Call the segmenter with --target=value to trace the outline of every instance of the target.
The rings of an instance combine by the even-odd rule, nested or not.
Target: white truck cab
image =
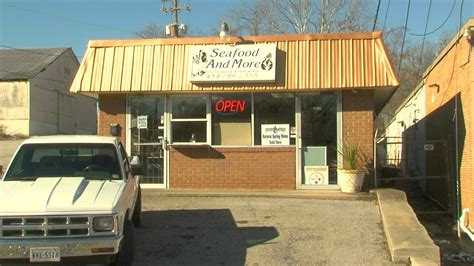
[[[75,261],[98,262],[116,265],[132,265],[135,246],[134,225],[139,227],[141,220],[141,196],[139,178],[133,173],[123,146],[118,139],[110,137],[88,136],[45,136],[28,139],[20,145],[0,182],[0,262],[52,262]]]

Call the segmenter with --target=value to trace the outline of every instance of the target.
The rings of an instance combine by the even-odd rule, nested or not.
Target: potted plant
[[[360,148],[358,144],[347,141],[343,141],[338,148],[338,152],[342,159],[342,165],[338,169],[338,179],[342,192],[349,193],[360,192],[364,180],[365,174],[365,157]]]

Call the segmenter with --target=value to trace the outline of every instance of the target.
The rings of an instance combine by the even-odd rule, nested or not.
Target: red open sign
[[[215,104],[214,108],[216,112],[224,112],[229,113],[244,112],[246,105],[245,100],[217,100]]]

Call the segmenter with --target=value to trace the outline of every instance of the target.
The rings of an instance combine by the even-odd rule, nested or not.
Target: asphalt
[[[344,193],[334,190],[306,190],[276,191],[254,190],[157,190],[146,189],[144,193],[146,200],[144,205],[146,216],[153,216],[153,211],[205,209],[215,207],[220,210],[233,205],[237,210],[230,208],[231,214],[239,213],[239,202],[245,206],[253,205],[255,220],[255,211],[260,205],[271,204],[273,209],[278,209],[277,214],[282,216],[289,215],[301,222],[308,221],[320,227],[315,232],[330,230],[326,240],[345,234],[348,238],[338,240],[341,245],[332,246],[333,250],[327,253],[318,253],[322,250],[318,242],[308,241],[312,238],[321,240],[321,236],[317,234],[312,237],[313,228],[299,224],[294,225],[295,230],[303,230],[307,244],[301,247],[302,255],[309,260],[297,260],[295,254],[290,261],[279,256],[279,252],[284,252],[285,248],[275,248],[280,251],[275,254],[270,251],[263,251],[256,254],[272,254],[274,260],[255,261],[250,250],[245,254],[246,258],[239,258],[245,264],[311,264],[315,263],[330,264],[346,264],[350,260],[352,264],[369,265],[401,264],[422,265],[440,265],[440,251],[419,221],[408,203],[404,192],[393,189],[380,189],[374,190],[369,193]],[[370,215],[374,220],[360,222],[354,225],[354,222],[369,214],[349,213],[355,209],[371,209],[368,205],[375,205],[377,210],[375,217]],[[375,254],[366,254],[358,248],[378,250],[375,253],[384,254],[384,249],[379,246],[388,247],[389,260],[382,256],[370,262],[367,257]],[[335,255],[335,250],[339,250],[345,245],[350,245],[352,254],[364,254],[360,257],[350,258],[340,254]],[[363,242],[378,243],[378,245],[366,247],[359,242],[361,235],[368,235],[374,239],[363,239]],[[381,239],[370,231],[377,227],[377,221],[381,222],[379,232],[385,236]],[[316,217],[325,217],[332,216],[333,222],[315,220],[314,214],[321,214]],[[166,223],[161,226],[167,227],[186,228],[185,222],[180,225]],[[301,239],[295,238],[283,239],[277,242],[285,242],[293,244]],[[295,214],[286,209],[289,200],[291,208],[301,210]],[[316,250],[317,258],[303,254]],[[208,260],[203,262],[213,264],[219,264],[223,261]],[[148,261],[143,255],[140,264],[146,265]],[[199,228],[199,226],[187,224],[188,228]],[[370,224],[373,229],[368,229],[364,224]],[[236,228],[240,226],[238,221],[234,221]],[[333,256],[344,258],[336,261]],[[280,232],[281,228],[275,227],[276,232]],[[324,209],[313,209],[315,205]],[[267,225],[272,223],[268,220],[263,224]],[[193,261],[179,261],[186,264]],[[358,231],[359,235],[354,235],[353,231]],[[336,226],[335,221],[343,223]],[[267,213],[264,217],[273,217]],[[289,228],[292,224],[285,222]],[[168,264],[176,262],[171,259]],[[309,213],[302,212],[305,208]],[[293,248],[293,252],[300,252]],[[213,221],[204,221],[208,223]]]
[[[363,193],[356,195],[348,195],[337,191],[317,193],[302,191],[193,191],[168,190],[143,190],[143,225],[136,230],[137,247],[134,265],[319,265],[393,265],[385,238],[375,194]]]

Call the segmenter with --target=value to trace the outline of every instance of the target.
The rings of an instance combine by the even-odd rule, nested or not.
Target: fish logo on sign
[[[268,54],[262,62],[261,64],[261,68],[264,70],[271,70],[273,67],[273,62],[271,60],[271,54]]]

